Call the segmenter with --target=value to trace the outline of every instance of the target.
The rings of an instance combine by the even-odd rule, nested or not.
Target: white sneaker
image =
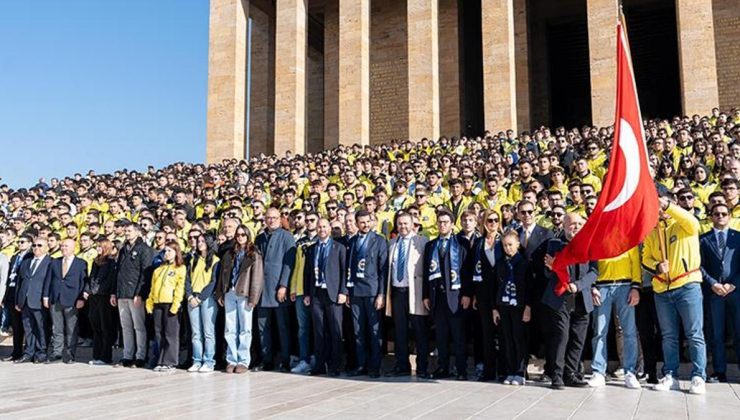
[[[693,376],[691,382],[689,390],[690,393],[699,395],[707,393],[706,392],[705,380],[702,377],[698,376]]]
[[[619,379],[625,377],[625,370],[622,368],[618,368],[620,369],[615,370],[613,374],[613,376]]]
[[[594,372],[591,378],[588,382],[589,387],[595,388],[604,387],[606,384],[606,380],[604,375],[598,372]]]
[[[310,365],[305,361],[301,360],[295,367],[291,369],[291,373],[303,374],[308,373],[311,369]]]
[[[635,374],[631,372],[627,372],[625,375],[624,384],[625,382],[625,387],[629,389],[641,389],[641,385],[638,379]]]
[[[659,380],[659,383],[654,386],[654,390],[659,391],[680,390],[680,385],[678,380],[674,378],[671,374],[668,374]]]
[[[199,372],[202,365],[198,363],[193,363],[193,364],[186,372],[193,373]]]
[[[154,372],[162,372],[165,367],[166,366],[160,365],[156,366],[153,369]]]
[[[208,364],[204,364],[199,368],[198,372],[201,373],[210,373],[214,371],[214,367]]]
[[[513,376],[507,376],[503,382],[504,385],[511,385],[514,378]]]
[[[526,382],[525,378],[521,376],[513,376],[513,378],[511,382],[511,385],[518,386],[524,386]]]

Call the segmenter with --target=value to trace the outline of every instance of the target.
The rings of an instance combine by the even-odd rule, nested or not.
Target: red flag
[[[627,41],[622,24],[617,23],[617,86],[614,137],[609,166],[601,193],[594,210],[580,231],[556,257],[552,269],[558,276],[557,294],[561,295],[566,290],[569,279],[567,267],[573,264],[615,257],[639,245],[658,222],[659,206],[656,188],[649,171],[647,152],[636,88]]]

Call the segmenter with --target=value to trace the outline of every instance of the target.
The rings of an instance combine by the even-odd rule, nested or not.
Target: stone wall
[[[719,105],[722,110],[728,111],[733,107],[740,107],[740,6],[736,0],[713,0],[713,7],[715,44],[719,93]]]
[[[274,41],[271,19],[269,15],[257,7],[250,7],[250,16],[252,20],[251,47],[251,87],[250,108],[249,155],[254,157],[260,153],[273,154],[274,122],[274,50],[271,46]]]
[[[324,72],[323,54],[314,48],[308,47],[307,52],[307,81],[306,116],[306,151],[310,153],[322,151],[324,148]]]
[[[408,135],[408,94],[406,2],[397,0],[373,0],[371,12],[370,73],[370,144],[383,143],[395,138],[405,139]]]

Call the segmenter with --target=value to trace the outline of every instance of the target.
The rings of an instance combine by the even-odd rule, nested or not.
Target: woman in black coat
[[[116,260],[113,256],[114,244],[109,240],[104,238],[97,241],[97,250],[98,254],[93,263],[90,275],[84,289],[84,295],[89,305],[89,318],[93,333],[93,357],[89,364],[94,365],[103,365],[112,363],[112,347],[117,333],[117,329],[114,320],[113,307],[110,302],[110,297],[116,293]]]

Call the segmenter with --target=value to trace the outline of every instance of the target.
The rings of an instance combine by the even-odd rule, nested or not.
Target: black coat
[[[523,255],[531,268],[533,285],[531,289],[532,295],[532,301],[539,301],[547,286],[549,280],[545,274],[544,258],[547,252],[548,242],[554,238],[554,234],[550,230],[536,224],[533,230],[526,247],[525,246],[523,227],[518,228],[517,231],[520,235],[520,239],[523,249]]]
[[[436,292],[443,283],[446,291],[447,304],[454,315],[463,310],[460,302],[463,292],[466,288],[464,279],[468,277],[465,261],[467,260],[469,251],[469,243],[464,239],[454,235],[450,239],[458,242],[460,255],[461,267],[461,289],[457,290],[452,290],[450,286],[450,273],[451,261],[450,254],[451,244],[446,245],[448,250],[444,256],[440,255],[440,259],[444,259],[443,266],[441,270],[442,277],[430,281],[430,268],[432,259],[433,251],[438,245],[439,238],[434,239],[426,244],[424,252],[423,271],[423,299],[430,299],[431,303],[432,311],[435,306],[442,303],[436,301]]]
[[[102,263],[98,263],[97,260],[93,262],[92,268],[85,287],[85,292],[94,296],[107,296],[114,295],[115,293],[117,263],[115,259],[108,257]]]
[[[336,303],[339,294],[348,295],[348,290],[346,286],[347,274],[346,261],[347,251],[345,246],[335,240],[332,239],[331,248],[327,257],[326,268],[324,275],[327,288],[327,292],[332,302]],[[319,289],[315,286],[315,258],[319,248],[319,242],[316,242],[307,248],[305,255],[305,260],[303,277],[304,285],[304,294],[313,297],[315,297]]]
[[[531,305],[530,299],[533,287],[531,266],[526,261],[521,253],[517,253],[511,260],[513,271],[514,283],[516,287],[517,306]],[[494,288],[495,306],[505,306],[509,304],[502,301],[502,297],[504,296],[505,286],[510,273],[509,265],[507,264],[506,257],[502,256],[497,262],[496,267],[496,279]]]
[[[142,238],[138,238],[132,247],[127,243],[120,249],[117,261],[116,290],[116,294],[118,298],[126,298],[130,299],[139,296],[145,299],[148,295],[149,289],[151,284],[152,266],[154,255],[153,249],[146,244]]]
[[[476,239],[470,249],[465,265],[465,274],[463,286],[463,296],[475,297],[478,306],[489,308],[493,306],[495,302],[494,295],[496,276],[495,267],[490,264],[489,260],[484,251],[481,247],[485,246],[486,237],[481,237]],[[480,250],[480,257],[482,280],[477,282],[473,280],[477,256],[479,248]],[[500,241],[496,240],[494,247],[494,253],[496,265],[503,255],[503,251]]]

